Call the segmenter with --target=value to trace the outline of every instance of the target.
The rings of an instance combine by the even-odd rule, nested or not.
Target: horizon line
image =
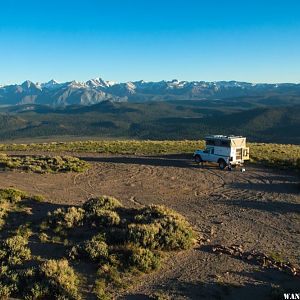
[[[100,77],[95,77],[85,80],[76,80],[76,79],[64,81],[57,80],[54,78],[49,79],[51,80],[45,81],[34,81],[29,79],[25,79],[24,81],[17,83],[12,81],[9,83],[1,83],[0,81],[0,88],[5,86],[16,85],[21,85],[27,81],[29,81],[37,85],[38,84],[43,84],[47,83],[51,81],[55,81],[59,84],[61,84],[75,81],[81,83],[85,83],[90,80],[100,79],[105,81],[108,82],[114,82],[115,84],[128,83],[132,82],[131,83],[143,81],[147,83],[154,82],[152,83],[165,82],[170,82],[174,81],[183,82],[205,82],[209,83],[226,82],[238,82],[240,83],[259,84],[300,84],[300,82],[292,82],[284,81],[272,82],[262,81],[256,82],[252,81],[236,80],[233,79],[229,80],[183,80],[175,78],[171,79],[153,80],[146,80],[142,79],[136,80],[121,81],[111,80],[107,80],[102,77],[98,76]]]

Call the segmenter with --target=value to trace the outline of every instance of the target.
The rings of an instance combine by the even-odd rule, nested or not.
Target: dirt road
[[[282,272],[263,269],[224,254],[220,255],[213,253],[210,246],[216,244],[230,245],[235,244],[242,245],[245,250],[255,250],[276,255],[299,266],[300,262],[300,210],[299,181],[295,174],[251,165],[246,167],[246,172],[242,173],[238,170],[231,171],[222,171],[213,166],[199,167],[188,158],[179,156],[144,157],[140,156],[113,156],[81,153],[76,155],[90,162],[93,166],[83,174],[40,174],[13,172],[0,172],[0,187],[14,187],[31,193],[44,195],[48,202],[55,204],[80,204],[91,196],[107,194],[117,197],[127,206],[138,206],[146,204],[163,204],[183,214],[207,242],[188,251],[172,255],[158,272],[146,275],[129,291],[119,296],[129,299],[147,299],[147,295],[162,293],[176,299],[262,299],[266,299],[275,289],[270,285],[279,285],[296,292],[300,292],[300,280]]]

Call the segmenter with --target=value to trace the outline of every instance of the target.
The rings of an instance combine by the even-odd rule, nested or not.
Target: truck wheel
[[[217,162],[219,163],[219,167],[222,171],[223,170],[225,169],[227,164],[226,163],[223,159],[221,159]]]
[[[203,162],[203,161],[200,155],[195,155],[194,158],[195,162],[199,164]]]

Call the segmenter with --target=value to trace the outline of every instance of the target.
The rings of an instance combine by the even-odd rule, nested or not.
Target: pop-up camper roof
[[[235,139],[246,138],[242,136],[237,136],[231,135],[227,136],[223,135],[208,135],[210,136],[206,136],[205,139],[205,140],[208,139],[219,139],[230,140]]]
[[[227,136],[221,135],[209,135],[211,136],[206,136],[205,139],[207,145],[215,146],[228,147],[246,147],[246,138],[241,136],[237,136],[231,135]]]

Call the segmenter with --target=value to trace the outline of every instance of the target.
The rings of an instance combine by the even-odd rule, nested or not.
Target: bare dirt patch
[[[119,296],[129,299],[143,298],[158,293],[174,298],[205,299],[254,299],[266,299],[277,286],[299,292],[299,277],[294,277],[276,270],[268,270],[224,254],[217,254],[211,251],[211,245],[220,244],[228,246],[235,244],[240,245],[247,251],[253,250],[279,256],[299,267],[300,261],[300,213],[299,180],[293,173],[251,165],[246,166],[246,172],[242,173],[238,170],[231,171],[222,171],[214,166],[199,167],[188,158],[183,156],[116,156],[81,153],[77,156],[91,163],[91,168],[83,173],[49,174],[40,174],[6,171],[0,173],[1,188],[13,187],[30,193],[43,195],[52,206],[81,204],[91,196],[110,195],[122,200],[125,205],[131,207],[152,204],[162,204],[175,210],[184,215],[187,219],[203,237],[202,242],[192,250],[176,253],[168,258],[161,269],[140,279],[130,290]]]

